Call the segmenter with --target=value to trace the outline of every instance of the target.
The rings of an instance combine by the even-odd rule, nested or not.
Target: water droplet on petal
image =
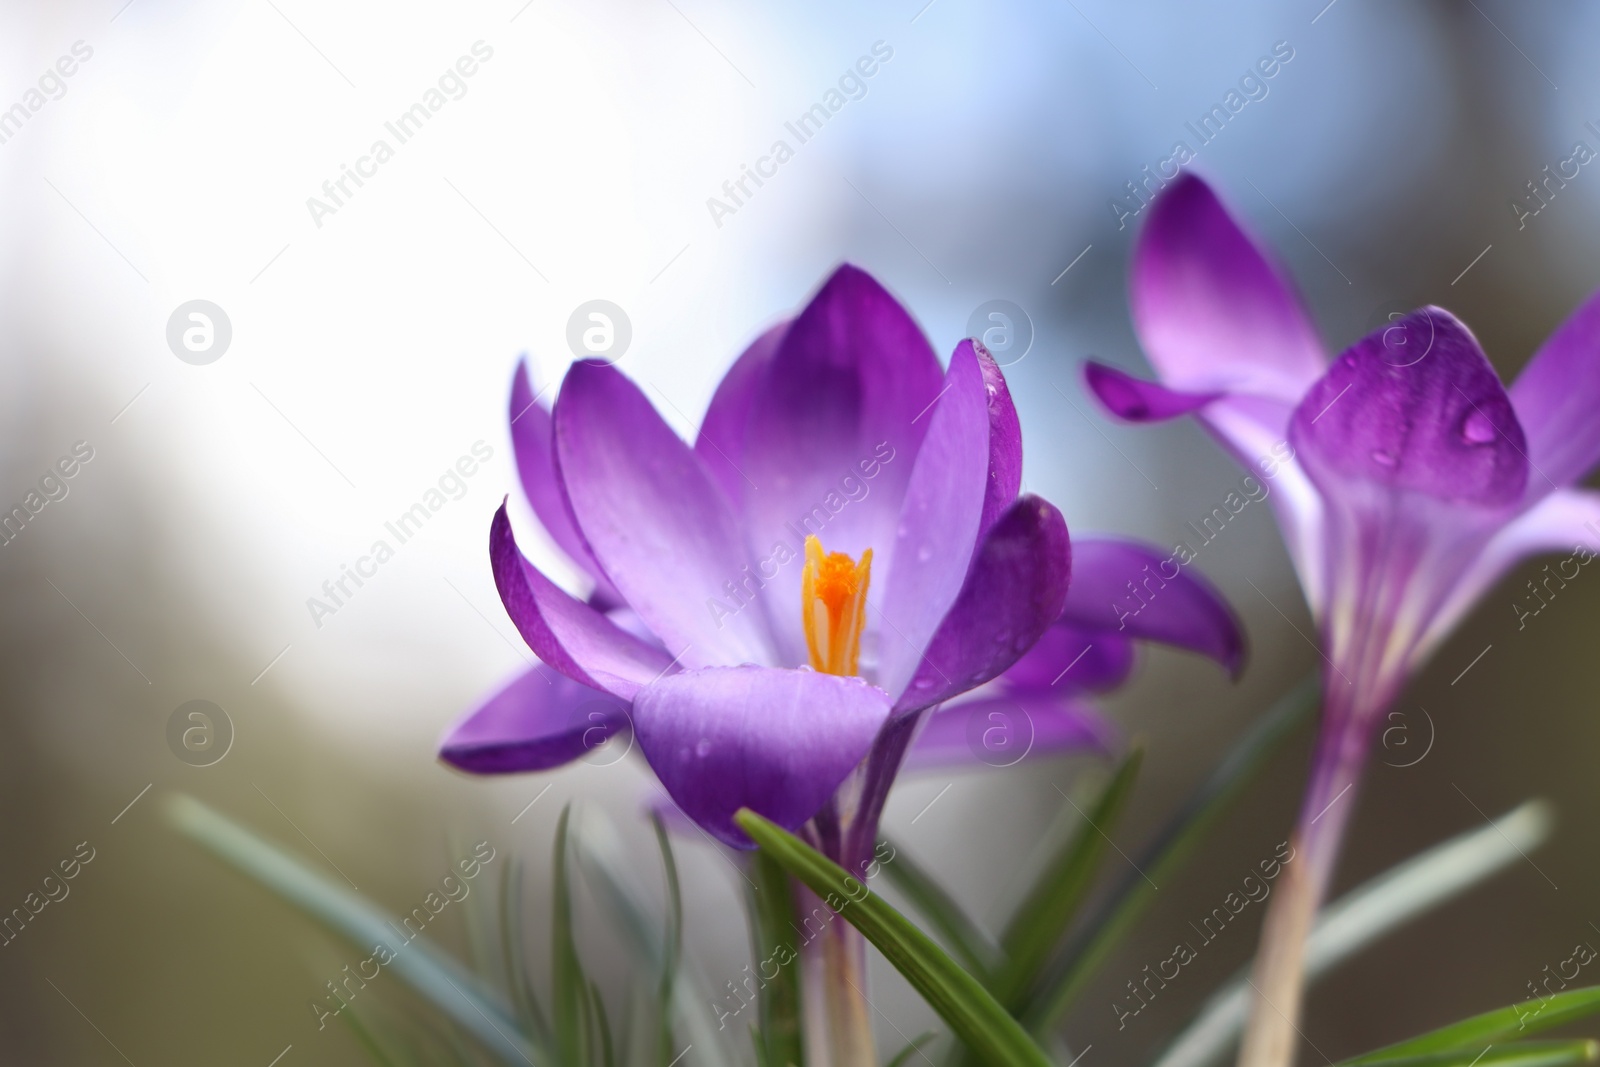
[[[1385,450],[1378,449],[1371,452],[1371,458],[1381,465],[1388,467],[1393,467],[1396,462],[1395,456],[1391,453]]]
[[[1496,431],[1490,419],[1480,411],[1474,410],[1468,415],[1463,424],[1461,433],[1463,438],[1468,442],[1474,444],[1484,444],[1493,440],[1496,435]]]
[[[710,754],[712,747],[711,740],[702,738],[696,745],[695,752],[697,758],[705,758]]]
[[[925,690],[933,688],[934,682],[931,678],[919,677],[913,682],[913,688],[919,690]]]
[[[927,563],[933,558],[933,550],[929,545],[925,544],[918,549],[917,556],[918,563]]]

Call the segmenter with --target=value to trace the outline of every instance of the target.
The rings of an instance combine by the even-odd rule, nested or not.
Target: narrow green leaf
[[[1486,1045],[1543,1031],[1600,1013],[1600,985],[1555,994],[1545,999],[1535,999],[1475,1016],[1407,1040],[1365,1054],[1347,1061],[1353,1067],[1465,1049],[1479,1050]]]
[[[548,1047],[552,1042],[550,1028],[534,991],[527,962],[523,924],[522,893],[522,869],[519,862],[509,858],[502,872],[499,903],[503,961],[506,973],[506,982],[514,1009],[541,1046]]]
[[[992,940],[965,912],[931,874],[913,860],[902,846],[886,839],[881,843],[891,850],[894,860],[880,867],[889,882],[899,890],[922,917],[928,921],[967,968],[979,977],[987,977],[999,959],[999,950]]]
[[[909,1061],[910,1057],[921,1052],[922,1048],[933,1041],[937,1035],[932,1031],[927,1031],[912,1040],[892,1058],[887,1063],[884,1067],[901,1067]]]
[[[668,1067],[676,1054],[672,1023],[674,984],[681,958],[683,912],[681,892],[675,860],[664,824],[659,814],[652,814],[652,821],[662,859],[667,896],[667,915],[659,989],[660,1030],[658,1046],[660,1067]]]
[[[772,858],[825,901],[875,945],[973,1052],[988,1062],[1024,1067],[1048,1067],[1051,1061],[977,979],[957,965],[935,942],[858,880],[793,835],[745,808],[734,817],[740,826]]]
[[[755,887],[747,893],[752,939],[756,954],[756,968],[765,983],[759,991],[759,1029],[763,1062],[776,1067],[804,1064],[798,953],[793,938],[795,907],[790,877],[773,856],[760,849],[751,856],[748,872]],[[777,972],[770,981],[766,977],[768,960]]]
[[[600,989],[596,983],[590,982],[590,994],[594,1008],[595,1028],[598,1036],[601,1053],[600,1060],[600,1067],[616,1067],[611,1028]]]
[[[1307,941],[1306,972],[1308,983],[1316,981],[1353,955],[1404,924],[1471,889],[1510,866],[1525,861],[1526,854],[1547,841],[1554,821],[1548,803],[1531,800],[1484,826],[1457,835],[1400,864],[1345,895],[1322,912]],[[1242,969],[1204,1004],[1194,1020],[1164,1051],[1154,1067],[1205,1067],[1223,1058],[1240,1036],[1249,1008],[1248,969]]]
[[[588,1063],[586,1021],[588,984],[576,946],[568,862],[569,852],[568,843],[571,808],[568,804],[559,817],[553,851],[553,893],[551,930],[552,1008],[555,1049],[558,1061],[564,1064],[579,1065]]]
[[[1337,1067],[1423,1067],[1562,1067],[1595,1062],[1600,1055],[1600,1043],[1590,1039],[1516,1042],[1479,1048],[1475,1045],[1465,1048],[1420,1055],[1410,1055],[1372,1059],[1380,1053],[1371,1053],[1356,1059],[1342,1061]]]
[[[1142,750],[1136,747],[1126,757],[1073,834],[1060,847],[1022,901],[1001,938],[1003,956],[989,984],[998,999],[1012,1009],[1020,1007],[1029,988],[1056,949],[1088,891],[1110,839],[1108,835],[1125,808],[1142,760]]]
[[[1310,720],[1319,703],[1320,679],[1313,673],[1284,695],[1238,740],[1218,766],[1135,861],[1103,903],[1086,921],[1055,967],[1041,983],[1020,1014],[1036,1033],[1052,1028],[1091,977],[1154,901],[1155,886],[1168,881],[1187,861],[1204,838],[1298,728]]]
[[[386,968],[505,1064],[533,1064],[533,1054],[542,1054],[516,1024],[506,1003],[456,961],[419,937],[408,941],[397,938],[395,921],[381,908],[192,797],[177,795],[167,798],[166,817],[177,830],[366,953],[381,943],[395,953]]]

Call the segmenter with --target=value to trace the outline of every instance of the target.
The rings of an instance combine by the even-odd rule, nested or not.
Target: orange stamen
[[[859,563],[843,552],[825,554],[819,539],[812,534],[805,541],[805,562],[802,577],[802,620],[811,666],[819,672],[841,675],[858,674],[860,642],[865,620],[865,602],[870,579],[871,549],[865,549]]]

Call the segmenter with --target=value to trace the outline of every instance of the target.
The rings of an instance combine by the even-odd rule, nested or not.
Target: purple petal
[[[648,627],[689,667],[775,661],[763,611],[746,609],[726,591],[742,578],[742,567],[752,563],[728,502],[689,447],[671,431],[636,385],[607,363],[584,361],[570,367],[554,410],[555,439],[563,484],[579,527],[607,576]]]
[[[744,806],[792,831],[812,818],[866,754],[890,712],[888,695],[859,679],[801,670],[740,667],[694,670],[666,677],[640,691],[634,701],[634,724],[640,748],[674,802],[708,832],[736,848],[750,848],[750,842],[731,819]]]
[[[741,497],[750,549],[769,560],[779,545],[798,558],[806,534],[818,534],[827,549],[858,557],[866,547],[875,550],[875,569],[886,574],[907,483],[941,387],[940,364],[915,321],[873,278],[855,267],[841,266],[787,328],[750,404],[749,429],[741,468],[755,488],[746,485]],[[787,662],[804,663],[806,654],[799,613],[800,563],[783,567],[762,593]]]
[[[780,344],[788,324],[784,322],[765,331],[746,350],[723,377],[704,416],[695,444],[695,451],[707,470],[722,488],[736,511],[742,506],[744,493],[754,485],[744,472],[751,425],[750,414],[755,398]]]
[[[450,728],[441,744],[440,759],[460,769],[477,774],[500,774],[548,770],[587,755],[628,726],[627,705],[540,664],[522,674]]]
[[[1466,327],[1444,309],[1426,307],[1385,330],[1375,332],[1345,351],[1296,408],[1289,435],[1302,463],[1324,495],[1413,493],[1444,501],[1496,509],[1519,501],[1529,478],[1525,436],[1514,409],[1494,370]],[[1394,330],[1404,330],[1409,340],[1402,351],[1391,341]]]
[[[962,345],[971,347],[976,355],[985,385],[988,400],[990,429],[988,478],[980,526],[980,535],[989,530],[1016,499],[1021,487],[1022,449],[1020,422],[1002,371],[989,352],[979,343],[967,339]]]
[[[1085,381],[1091,391],[1116,417],[1133,422],[1163,421],[1196,411],[1225,394],[1216,392],[1186,393],[1170,389],[1158,383],[1139,379],[1113,367],[1090,360],[1084,364]]]
[[[902,508],[878,616],[869,622],[878,640],[877,683],[898,697],[910,682],[933,635],[962,590],[977,541],[987,493],[989,465],[990,411],[985,381],[974,346],[969,341],[956,349],[939,399],[927,415],[928,434],[916,458]]]
[[[934,712],[907,755],[903,769],[909,772],[970,768],[975,766],[1010,767],[1025,760],[1084,753],[1102,755],[1113,752],[1121,743],[1116,729],[1094,708],[1086,703],[1055,698],[1002,696],[962,702]]]
[[[1061,620],[1082,629],[1131,638],[1158,641],[1200,653],[1218,662],[1236,677],[1243,664],[1245,645],[1241,622],[1217,590],[1199,574],[1184,566],[1185,553],[1163,551],[1147,545],[1120,539],[1080,539],[1074,543],[1074,574]]]
[[[1073,568],[1073,553],[1064,519],[1051,504],[1028,494],[1019,499],[988,532],[978,550],[959,595],[934,634],[912,680],[896,703],[897,715],[940,703],[996,677],[1019,660],[1061,614]]]
[[[1167,385],[1186,392],[1236,391],[1295,399],[1323,372],[1323,349],[1299,299],[1287,281],[1230,216],[1209,187],[1199,179],[1185,173],[1157,197],[1135,249],[1130,293],[1137,333],[1151,361]]]
[[[1094,627],[1082,627],[1058,620],[1002,677],[1009,693],[1049,693],[1058,697],[1082,691],[1105,691],[1120,685],[1130,675],[1134,662],[1134,643],[1130,636]]]
[[[599,568],[581,535],[573,524],[558,477],[553,449],[553,429],[550,415],[531,387],[525,358],[519,361],[513,380],[509,413],[511,434],[518,472],[525,495],[544,529],[559,548],[594,580],[594,598],[605,605],[621,604],[621,599]]]
[[[1530,494],[1577,481],[1600,460],[1600,419],[1594,415],[1600,406],[1600,294],[1596,294],[1567,319],[1540,349],[1514,382],[1510,394],[1519,420],[1527,435],[1530,464],[1537,473],[1529,488]]]
[[[628,701],[638,689],[671,667],[672,661],[665,652],[620,628],[604,615],[561,590],[523,557],[515,542],[504,503],[493,518],[489,550],[496,584],[508,614],[537,657],[570,678]]]

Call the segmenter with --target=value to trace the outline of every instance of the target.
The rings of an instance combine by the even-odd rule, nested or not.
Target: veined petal
[[[1074,543],[1074,573],[1061,620],[1082,629],[1139,639],[1158,641],[1208,656],[1236,677],[1243,666],[1245,644],[1242,624],[1235,613],[1210,582],[1182,563],[1177,554],[1128,540],[1085,538]]]
[[[1109,365],[1087,360],[1084,366],[1085,381],[1091,391],[1116,417],[1133,422],[1163,421],[1194,412],[1226,394],[1219,392],[1188,393],[1170,389],[1159,383],[1137,378]]]
[[[1008,692],[1015,694],[1028,693],[1058,697],[1085,691],[1105,691],[1120,685],[1132,671],[1135,658],[1134,642],[1127,633],[1109,631],[1097,626],[1082,626],[1058,619],[1022,657],[1001,676]]]
[[[570,367],[554,409],[555,440],[562,482],[579,528],[604,571],[632,609],[690,667],[724,664],[776,662],[764,612],[731,599],[727,590],[743,578],[745,566],[753,564],[727,501],[689,446],[672,432],[637,386],[609,364],[585,361]]]
[[[1475,560],[1456,577],[1448,597],[1434,615],[1420,643],[1418,658],[1426,657],[1496,582],[1524,558],[1548,552],[1565,552],[1569,556],[1554,565],[1558,582],[1574,579],[1600,549],[1600,494],[1590,490],[1566,488],[1548,493],[1492,537]],[[1542,601],[1527,596],[1528,608],[1537,612]],[[1518,620],[1526,624],[1521,610]]]
[[[1185,173],[1158,195],[1135,248],[1130,293],[1136,330],[1149,358],[1169,387],[1188,392],[1246,392],[1287,399],[1297,398],[1323,371],[1323,349],[1296,293],[1259,247],[1244,233],[1203,180]]]
[[[491,525],[490,554],[496,585],[509,616],[537,656],[569,678],[629,701],[640,687],[669,669],[673,662],[663,650],[623,630],[599,612],[561,590],[523,557],[515,541],[503,503]]]
[[[573,524],[557,472],[553,448],[553,427],[549,412],[531,388],[526,359],[519,361],[513,380],[509,411],[510,427],[518,474],[524,493],[541,525],[559,548],[595,582],[595,600],[608,605],[620,605],[621,599],[594,559],[589,547]]]
[[[941,386],[941,368],[929,343],[907,311],[868,274],[848,264],[839,268],[786,329],[751,398],[742,469],[756,488],[745,485],[740,498],[750,550],[769,560],[780,543],[793,556],[801,554],[806,534],[817,534],[829,549],[859,558],[864,549],[873,548],[877,572],[886,574],[905,492]],[[805,662],[805,646],[799,623],[800,565],[782,566],[761,593],[787,663]]]
[[[1446,310],[1431,306],[1363,339],[1345,352],[1305,396],[1292,417],[1290,436],[1297,455],[1324,494],[1349,497],[1351,493],[1421,494],[1437,500],[1486,508],[1505,508],[1520,500],[1528,479],[1527,445],[1521,424],[1496,373],[1469,330]],[[1388,335],[1399,328],[1416,342],[1406,347],[1406,362],[1397,362]]]
[[[745,351],[724,376],[713,396],[700,427],[694,447],[706,469],[722,488],[737,513],[742,506],[744,494],[756,487],[744,471],[751,427],[750,412],[788,325],[786,321],[766,330]]]
[[[928,432],[914,464],[904,497],[879,612],[869,623],[878,638],[878,684],[896,697],[905,692],[936,630],[961,593],[977,541],[989,480],[990,414],[986,386],[974,345],[967,341],[954,352],[943,391],[927,415]]]
[[[744,806],[791,830],[810,820],[863,758],[889,715],[889,696],[859,679],[809,671],[753,667],[696,669],[665,677],[639,691],[634,701],[634,726],[641,751],[676,804],[713,836],[739,849],[752,845],[731,819]]]
[[[1074,566],[1067,526],[1059,511],[1039,497],[1024,495],[992,526],[980,545],[959,594],[934,633],[909,685],[897,697],[895,712],[901,714],[940,703],[995,678],[1018,661],[1061,614]]]
[[[526,671],[450,728],[440,746],[441,760],[469,773],[496,774],[544,771],[565,764],[597,749],[627,724],[627,703],[568,678],[541,663]]]
[[[1516,379],[1509,394],[1528,439],[1528,453],[1533,472],[1528,489],[1529,495],[1537,495],[1580,480],[1600,459],[1600,420],[1595,414],[1600,405],[1600,294],[1595,294],[1554,332]]]
[[[952,705],[933,712],[909,751],[902,769],[910,772],[965,769],[981,766],[1008,767],[1024,761],[1076,754],[1110,754],[1121,744],[1118,731],[1089,703],[1039,695],[982,697]]]

